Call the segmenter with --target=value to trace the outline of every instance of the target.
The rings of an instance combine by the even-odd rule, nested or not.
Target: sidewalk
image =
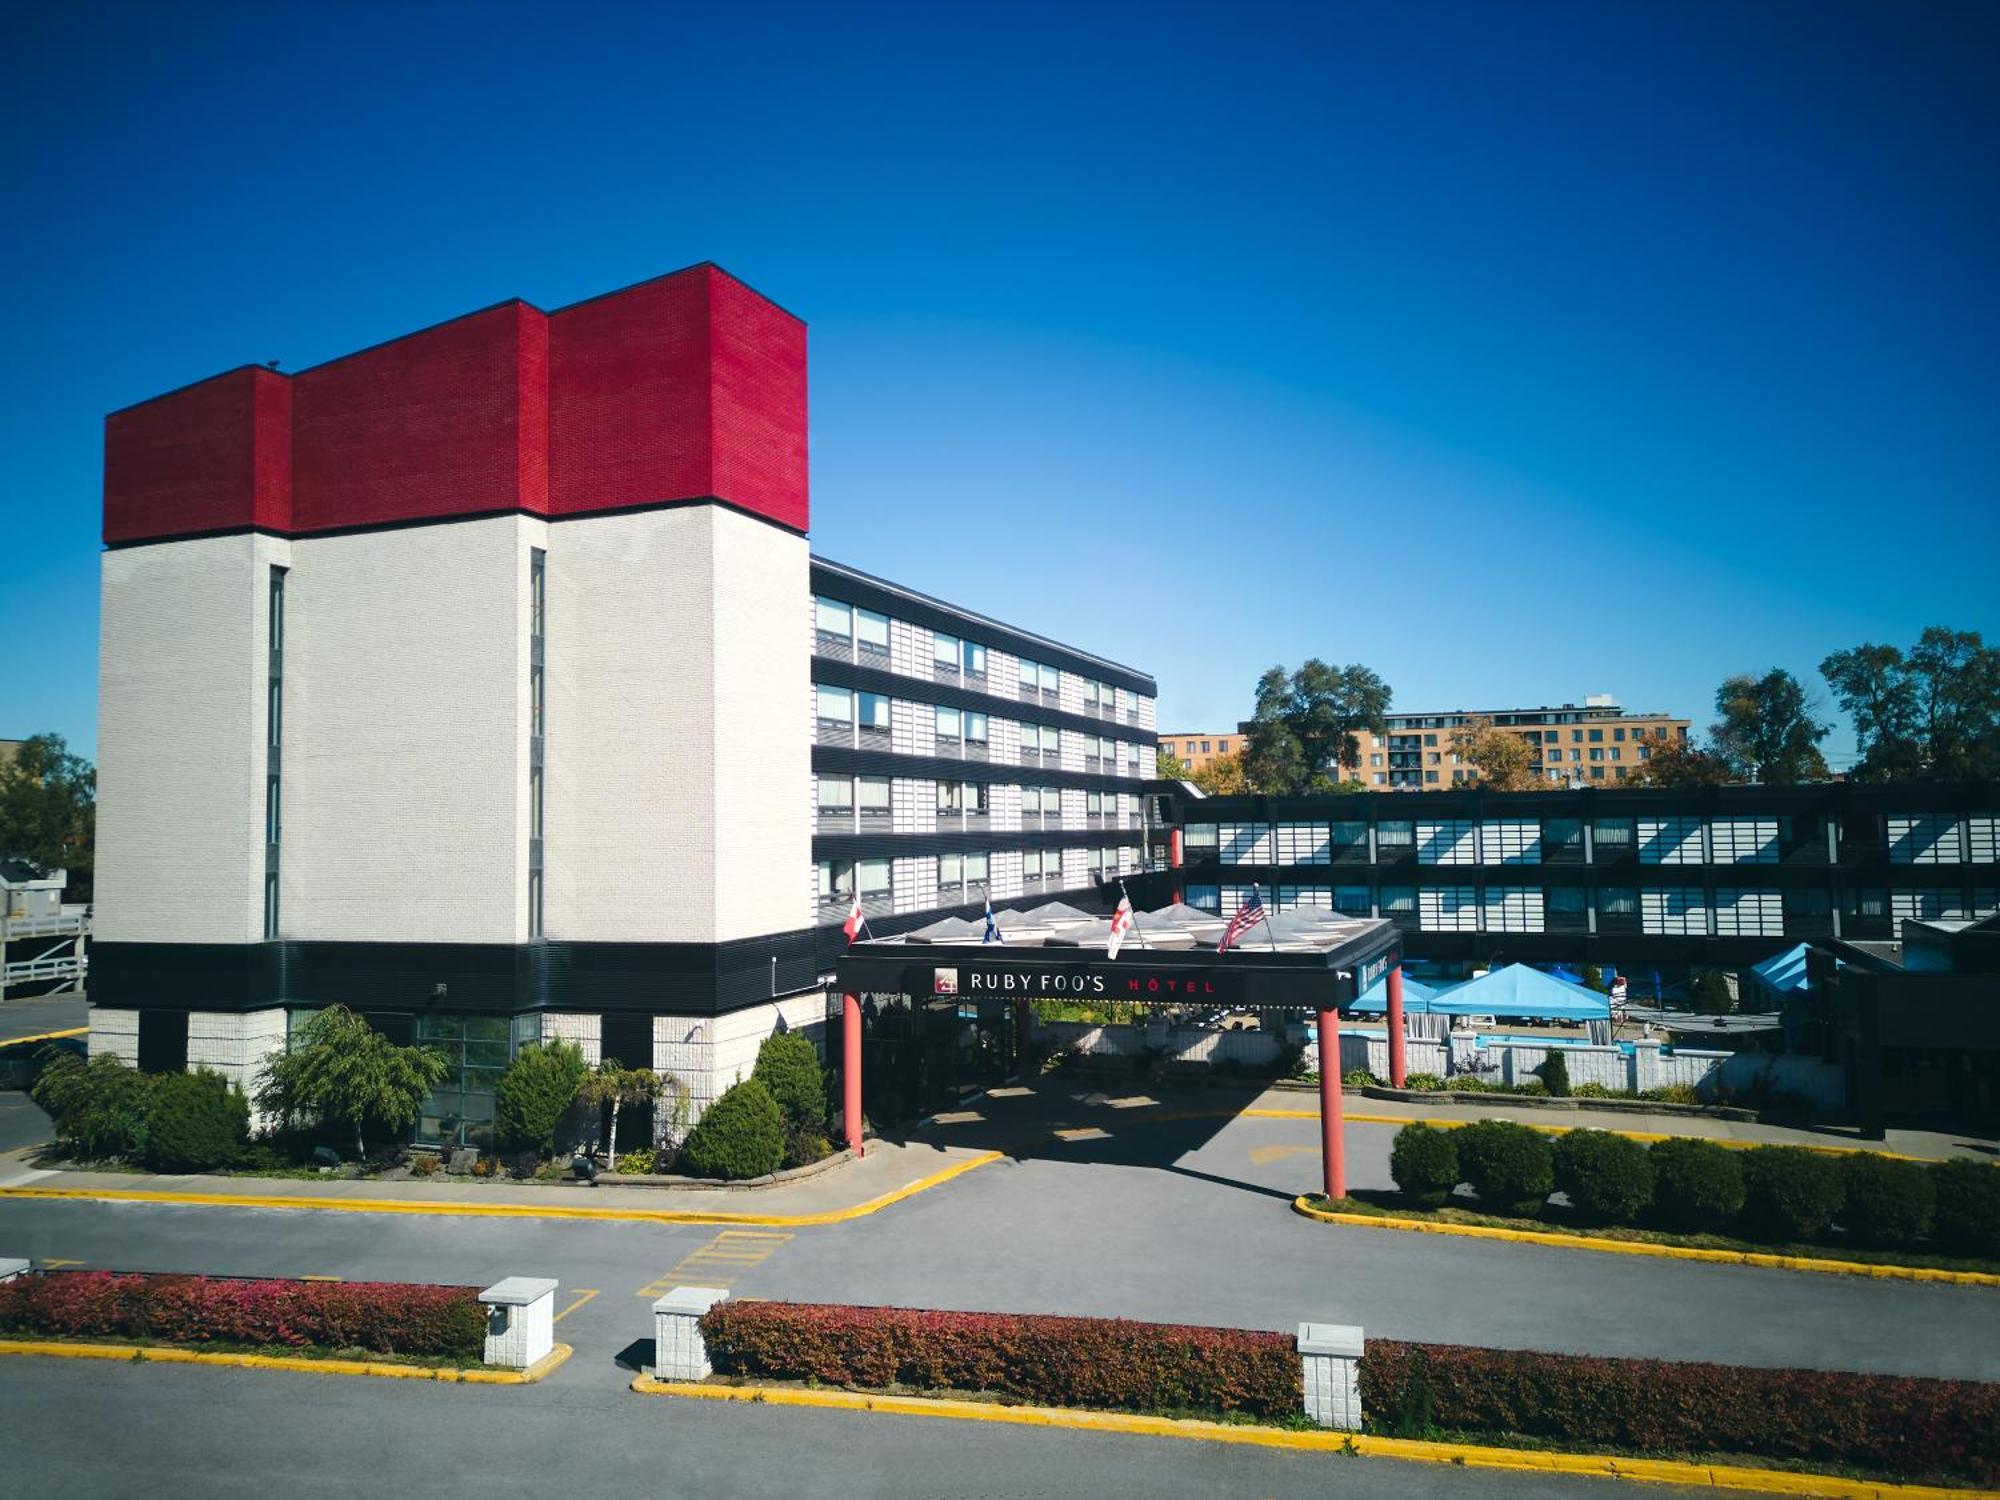
[[[82,1197],[114,1201],[179,1202],[257,1207],[630,1220],[661,1222],[753,1222],[798,1219],[829,1223],[863,1215],[988,1162],[992,1154],[968,1147],[924,1142],[869,1141],[866,1157],[804,1180],[751,1191],[618,1186],[614,1174],[599,1175],[599,1185],[505,1181],[344,1179],[203,1175],[174,1176],[114,1171],[34,1170],[27,1151],[0,1156],[0,1199]]]

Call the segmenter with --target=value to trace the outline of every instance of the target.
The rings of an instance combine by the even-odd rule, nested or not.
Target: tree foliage
[[[824,1127],[827,1114],[825,1082],[817,1049],[808,1038],[797,1032],[777,1032],[763,1040],[751,1076],[764,1084],[778,1103],[788,1129],[803,1126]]]
[[[497,1133],[504,1143],[546,1154],[554,1151],[556,1129],[575,1099],[588,1071],[579,1045],[559,1040],[548,1043],[530,1043],[522,1047],[498,1082],[495,1101]]]
[[[693,1175],[737,1181],[767,1175],[779,1169],[784,1155],[784,1114],[766,1086],[754,1077],[728,1088],[704,1113],[687,1139],[680,1160]]]
[[[1257,686],[1255,711],[1249,725],[1241,761],[1251,787],[1276,796],[1332,792],[1342,786],[1342,768],[1359,765],[1358,731],[1384,734],[1391,689],[1374,671],[1355,663],[1339,668],[1311,658],[1292,673],[1277,665],[1264,673]]]
[[[234,1164],[249,1141],[249,1107],[244,1095],[220,1074],[203,1067],[190,1072],[161,1075],[153,1088],[148,1111],[144,1156],[147,1167],[159,1172],[199,1172]]]
[[[1496,727],[1489,716],[1470,716],[1448,737],[1452,749],[1464,763],[1476,771],[1481,784],[1494,791],[1538,791],[1562,789],[1565,783],[1549,779],[1525,738]]]
[[[1932,625],[1906,653],[1895,646],[1866,644],[1829,654],[1819,667],[1840,706],[1853,719],[1862,758],[1854,773],[1858,780],[1883,781],[1928,777],[1944,779],[1987,779],[2000,775],[2000,647],[1988,647],[1980,634]]]
[[[1725,1015],[1733,1013],[1737,1007],[1737,1001],[1731,990],[1727,977],[1721,971],[1707,970],[1694,975],[1690,982],[1690,1009],[1699,1015]]]
[[[50,870],[68,870],[67,899],[87,902],[93,898],[96,771],[88,761],[69,752],[62,736],[42,733],[24,741],[11,760],[0,762],[0,856],[25,859]]]
[[[30,1090],[33,1101],[51,1116],[59,1140],[83,1159],[136,1158],[144,1149],[147,1116],[156,1077],[138,1071],[113,1055],[101,1055],[85,1060],[64,1052],[51,1058]]]
[[[609,1105],[610,1128],[607,1144],[607,1161],[612,1170],[616,1169],[616,1142],[620,1113],[627,1107],[650,1103],[660,1097],[668,1081],[647,1067],[625,1067],[617,1058],[606,1057],[586,1074],[579,1092],[586,1101],[600,1107]]]
[[[1715,701],[1719,719],[1710,729],[1711,744],[1737,779],[1772,785],[1787,785],[1827,779],[1829,771],[1817,745],[1830,731],[1830,725],[1815,718],[1805,689],[1789,671],[1775,667],[1761,677],[1739,674],[1727,677],[1718,689]]]
[[[274,1058],[258,1098],[262,1108],[294,1126],[316,1118],[354,1133],[357,1153],[365,1154],[369,1137],[401,1136],[415,1124],[424,1101],[451,1071],[443,1054],[435,1048],[396,1045],[347,1007],[334,1004],[307,1020],[290,1050]]]
[[[1156,748],[1156,759],[1155,778],[1162,780],[1188,780],[1191,774],[1188,762],[1172,754],[1164,745]]]
[[[1240,751],[1212,758],[1208,763],[1192,772],[1187,779],[1207,795],[1216,796],[1239,794],[1252,790],[1244,765],[1244,752]]]
[[[1634,784],[1653,787],[1691,787],[1723,785],[1734,779],[1729,765],[1722,757],[1683,738],[1674,738],[1648,746],[1648,756],[1633,774]]]

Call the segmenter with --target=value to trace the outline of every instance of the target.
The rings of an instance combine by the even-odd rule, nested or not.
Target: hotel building
[[[699,1113],[777,1028],[822,1033],[831,961],[853,893],[883,934],[954,912],[1061,897],[1092,905],[1101,876],[1140,867],[1140,788],[1155,766],[1151,677],[810,554],[804,324],[710,264],[550,312],[513,300],[293,374],[246,366],[111,414],[106,423],[98,845],[91,1046],[156,1070],[206,1064],[253,1090],[264,1061],[313,1008],[348,1004],[390,1036],[444,1049],[453,1073],[423,1113],[420,1141],[482,1140],[499,1071],[524,1042],[556,1037],[676,1076]]]

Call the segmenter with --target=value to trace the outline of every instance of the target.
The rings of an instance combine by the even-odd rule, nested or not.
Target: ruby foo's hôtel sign
[[[1283,968],[1162,966],[1136,962],[1101,960],[1071,964],[999,965],[974,962],[938,963],[903,970],[905,994],[968,999],[1084,999],[1301,1008],[1350,1002],[1357,992],[1354,970],[1316,967]],[[1387,967],[1372,961],[1363,969]]]

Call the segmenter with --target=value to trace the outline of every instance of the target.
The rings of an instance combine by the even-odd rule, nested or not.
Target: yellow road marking
[[[1262,1165],[1296,1154],[1307,1154],[1318,1155],[1322,1148],[1318,1145],[1277,1145],[1251,1148],[1249,1158],[1253,1164]]]
[[[82,1261],[71,1259],[47,1259],[39,1262],[42,1269],[51,1269],[75,1266],[86,1264]]]
[[[739,1275],[761,1264],[795,1236],[789,1233],[770,1233],[724,1230],[707,1243],[693,1250],[671,1269],[639,1289],[634,1295],[654,1300],[676,1285],[688,1283],[729,1287]]]
[[[342,1282],[344,1278],[333,1275],[302,1275],[298,1279],[306,1281],[325,1282]]]
[[[573,1300],[553,1317],[552,1321],[557,1323],[581,1306],[599,1295],[599,1291],[595,1289],[576,1289],[576,1294]]]
[[[1978,1286],[2000,1286],[2000,1274],[1786,1256],[1768,1253],[1666,1245],[1546,1232],[1393,1217],[1341,1213],[1313,1207],[1302,1196],[1294,1201],[1295,1211],[1307,1217],[1341,1225],[1529,1243],[1585,1251],[1738,1264],[1810,1272]]]
[[[1098,1127],[1075,1127],[1059,1129],[1053,1133],[1060,1139],[1073,1142],[1110,1139],[1110,1133]]]
[[[33,1042],[68,1038],[88,1034],[89,1027],[85,1026],[18,1037],[0,1038],[0,1049]]]
[[[528,1370],[433,1367],[376,1362],[216,1352],[179,1347],[0,1339],[0,1356],[32,1356],[141,1363],[199,1364],[332,1375],[384,1377],[458,1383],[517,1385],[537,1382],[567,1361],[574,1351],[568,1344],[556,1343],[550,1355]]]
[[[795,1406],[1127,1434],[1519,1471],[1574,1474],[1836,1500],[1976,1500],[1983,1492],[1968,1489],[1885,1483],[1779,1470],[1399,1439],[1328,1430],[1306,1431],[1128,1414],[774,1386],[731,1386],[661,1381],[641,1374],[629,1384],[636,1394],[720,1401]]]

